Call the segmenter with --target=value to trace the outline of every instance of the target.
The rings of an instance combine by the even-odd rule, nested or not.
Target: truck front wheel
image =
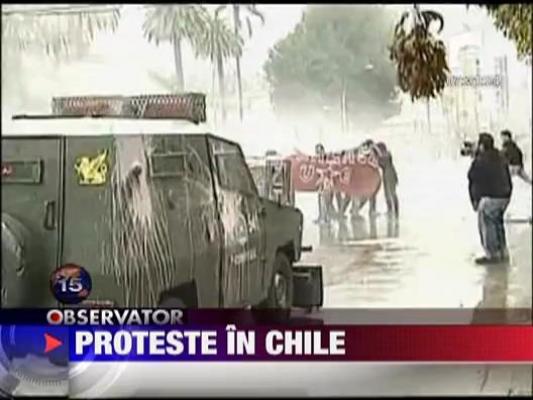
[[[292,266],[292,264],[288,257],[282,252],[278,252],[274,264],[274,273],[265,306],[266,308],[281,309],[288,309],[292,307],[293,297]]]

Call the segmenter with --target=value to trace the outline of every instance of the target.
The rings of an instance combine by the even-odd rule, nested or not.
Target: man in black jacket
[[[383,141],[376,144],[379,165],[382,171],[383,187],[388,211],[389,215],[393,215],[397,218],[399,215],[399,203],[396,190],[398,183],[398,175],[394,165],[391,153]]]
[[[523,160],[523,156],[522,152],[516,143],[512,138],[512,133],[508,130],[504,130],[500,133],[503,145],[502,147],[502,151],[507,160],[509,164],[511,175],[520,177],[521,179],[530,184],[533,183],[531,179],[527,174],[524,169]]]
[[[477,264],[490,264],[508,260],[508,254],[504,222],[504,213],[509,203],[512,191],[512,183],[507,160],[494,146],[494,139],[489,133],[481,133],[479,137],[476,155],[468,173],[470,199],[474,209],[478,214],[478,225],[482,245],[486,255],[475,260]]]

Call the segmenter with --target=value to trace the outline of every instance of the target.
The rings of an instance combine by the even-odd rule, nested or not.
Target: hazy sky
[[[18,71],[32,88],[41,87],[40,91],[47,99],[52,96],[99,93],[103,94],[120,93],[159,92],[166,89],[149,76],[152,72],[171,80],[175,78],[173,52],[169,44],[154,45],[146,41],[142,33],[144,11],[141,5],[125,5],[118,30],[114,34],[108,33],[98,35],[88,56],[75,62],[62,63],[58,65],[42,54],[24,57],[24,64]],[[269,48],[289,33],[300,19],[305,8],[306,4],[261,4],[257,6],[265,16],[265,25],[255,20],[253,37],[247,40],[242,60],[242,69],[245,87],[253,86],[259,93],[261,80],[257,78],[262,74],[262,67],[267,58]],[[434,9],[442,13],[445,20],[445,28],[441,35],[446,41],[458,33],[464,31],[467,24],[475,28],[480,25],[487,26],[493,35],[487,44],[487,49],[510,55],[511,65],[514,58],[514,45],[495,30],[489,17],[476,6],[468,8],[463,4],[453,5],[430,5],[421,7]],[[196,60],[187,45],[183,45],[184,67],[187,86],[189,90],[205,91],[211,89],[212,65],[206,60]],[[230,86],[233,76],[234,64],[230,59],[226,65]],[[392,10],[398,13],[411,5],[386,5]],[[227,18],[231,21],[231,13],[229,9]]]

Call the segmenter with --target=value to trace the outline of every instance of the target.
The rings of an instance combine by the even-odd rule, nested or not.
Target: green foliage
[[[522,58],[532,56],[533,42],[532,32],[533,26],[533,6],[529,3],[516,3],[514,4],[489,4],[483,5],[492,17],[495,25],[509,39],[513,41],[516,45],[518,56]]]
[[[213,63],[219,59],[224,60],[230,57],[240,56],[242,52],[243,42],[242,38],[233,32],[226,21],[217,14],[213,16],[208,15],[205,28],[198,37],[196,49],[197,55],[209,58]]]
[[[181,42],[186,39],[192,46],[195,51],[198,51],[199,42],[202,36],[208,28],[209,15],[205,7],[198,5],[183,5],[152,5],[146,6],[146,13],[143,25],[143,31],[146,38],[149,42],[155,42],[156,46],[161,42],[170,42],[173,46],[177,85],[176,83],[177,92],[181,92],[185,90],[184,74],[183,68]]]
[[[207,25],[209,16],[207,11],[203,6],[197,5],[152,5],[148,6],[143,27],[143,31],[148,41],[153,42],[157,45],[161,42],[172,42],[176,39],[185,39],[190,41],[194,46],[199,38],[207,28]]]
[[[341,96],[345,91],[349,114],[357,115],[358,121],[365,118],[376,121],[392,115],[398,111],[396,105],[391,102],[395,94],[395,69],[388,57],[387,49],[393,24],[392,16],[381,6],[346,6],[310,6],[294,30],[271,49],[264,69],[272,90],[272,98],[277,108],[286,108],[297,105],[301,108],[309,108],[319,110],[326,108],[338,110]],[[373,69],[366,68],[371,62]]]
[[[449,70],[446,58],[446,49],[443,41],[438,39],[436,35],[440,33],[444,26],[444,21],[440,14],[430,10],[421,11],[416,4],[411,11],[404,12],[396,25],[390,50],[390,56],[396,65],[399,88],[403,91],[410,94],[412,101],[423,98],[435,98],[444,90]],[[435,22],[439,23],[437,32],[433,33],[431,29]]]
[[[253,34],[252,18],[255,18],[261,21],[262,24],[264,24],[265,20],[263,13],[257,9],[256,4],[250,3],[248,4],[226,4],[218,7],[216,11],[216,15],[226,10],[230,5],[233,10],[234,18],[235,32],[240,33],[241,31],[243,15],[246,23],[247,28],[248,38],[251,38]]]

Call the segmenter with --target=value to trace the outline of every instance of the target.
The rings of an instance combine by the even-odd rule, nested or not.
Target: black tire
[[[292,306],[293,300],[292,263],[287,256],[287,255],[282,252],[278,252],[274,264],[274,272],[271,284],[266,301],[264,303],[264,308],[289,310]]]

